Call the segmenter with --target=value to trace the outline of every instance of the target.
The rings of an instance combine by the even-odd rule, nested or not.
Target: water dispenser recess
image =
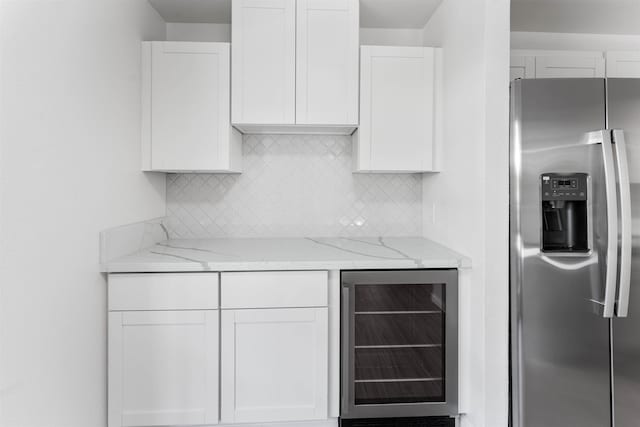
[[[584,173],[561,174],[557,173],[546,173],[541,175],[541,214],[542,228],[541,251],[546,252],[580,253],[589,252],[588,226],[587,189],[588,175]]]

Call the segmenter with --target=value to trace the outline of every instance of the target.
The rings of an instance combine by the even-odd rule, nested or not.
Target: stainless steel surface
[[[558,427],[562,426],[601,427],[610,426],[609,321],[602,318],[605,299],[606,262],[610,241],[606,197],[605,172],[602,145],[589,144],[587,133],[605,128],[605,83],[603,79],[541,79],[537,80],[516,80],[512,85],[511,116],[511,222],[511,316],[513,419],[513,427]],[[593,236],[590,251],[580,256],[551,256],[541,251],[541,207],[539,181],[541,174],[554,173],[588,173],[590,178],[590,208],[588,223]]]
[[[607,238],[605,262],[605,288],[603,306],[603,316],[607,318],[613,317],[615,310],[617,283],[618,261],[618,199],[616,178],[616,173],[611,136],[609,131],[604,130],[590,133],[589,141],[595,137],[602,149],[604,176],[605,198],[607,222]]]
[[[612,140],[614,143],[618,173],[619,200],[620,206],[619,212],[620,230],[619,290],[618,292],[616,314],[617,317],[624,317],[628,316],[629,298],[631,280],[632,227],[631,199],[628,161],[624,131],[619,129],[612,130]],[[640,119],[640,113],[637,118]]]
[[[613,356],[615,427],[638,427],[640,417],[640,250],[640,183],[630,183],[632,234],[631,268],[628,312],[626,317],[613,319]],[[637,155],[640,148],[640,83],[638,79],[608,79],[607,85],[608,117],[608,128],[623,129],[628,154],[631,161],[629,166],[632,178],[636,169],[640,168],[640,164],[634,163],[632,159],[640,159]]]
[[[457,270],[446,270],[342,271],[342,301],[341,380],[341,418],[362,418],[458,415],[458,293]],[[445,358],[444,365],[444,377],[420,378],[405,377],[371,381],[365,378],[355,379],[355,349],[374,346],[356,346],[355,319],[356,313],[355,294],[357,286],[373,286],[422,285],[442,285],[444,289],[444,313],[445,321],[444,344]],[[445,382],[444,390],[445,396],[444,401],[432,402],[369,404],[356,404],[355,384],[387,383],[436,382],[441,380]],[[400,310],[392,312],[413,315],[433,314],[432,310]],[[420,348],[439,347],[429,345],[419,346],[385,345],[384,348],[422,347]],[[389,317],[390,311],[382,308],[374,314],[381,314],[383,318]],[[362,310],[357,315],[371,314],[371,310]]]

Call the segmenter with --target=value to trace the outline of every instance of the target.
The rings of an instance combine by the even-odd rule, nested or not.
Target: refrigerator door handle
[[[627,317],[628,312],[631,277],[632,226],[630,184],[626,146],[623,130],[617,129],[612,130],[612,140],[616,157],[618,177],[620,205],[620,273],[616,313],[617,317]]]
[[[618,207],[616,181],[614,158],[610,132],[606,130],[601,130],[588,133],[588,144],[600,144],[602,149],[604,168],[607,218],[607,243],[605,284],[603,310],[602,315],[606,318],[610,318],[614,316],[617,283],[618,233]]]

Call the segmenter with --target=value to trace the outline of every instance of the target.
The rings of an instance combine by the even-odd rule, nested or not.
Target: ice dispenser
[[[584,173],[561,174],[557,173],[546,173],[541,176],[541,205],[542,235],[541,248],[543,252],[584,253],[589,251],[587,192],[588,175]]]

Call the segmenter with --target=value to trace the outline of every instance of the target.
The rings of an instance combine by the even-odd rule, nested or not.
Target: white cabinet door
[[[232,5],[232,123],[237,124],[295,124],[295,43],[296,31],[295,0],[233,0]]]
[[[640,51],[610,51],[606,53],[606,73],[607,77],[616,78],[640,78]]]
[[[361,46],[360,110],[360,128],[353,136],[356,147],[355,171],[411,172],[435,171],[434,154],[435,142],[434,105],[438,104],[436,97],[437,48]]]
[[[223,310],[221,317],[221,397],[221,422],[226,423],[327,419],[328,414],[327,403],[328,397],[328,313],[326,308],[314,308]]]
[[[218,423],[218,310],[201,311],[142,311],[109,313],[108,400],[108,427],[133,426],[186,425],[209,425]]]
[[[228,43],[154,42],[143,42],[143,133],[142,142],[143,170],[161,171],[241,171],[241,135],[230,126],[230,48]]]
[[[510,80],[530,78],[535,78],[535,57],[531,56],[517,56],[512,54],[511,58],[510,67]]]
[[[345,125],[356,125],[358,120],[358,74],[359,52],[359,0],[297,0],[296,80],[296,124]]]
[[[559,54],[551,56],[536,56],[536,78],[574,78],[605,77],[605,65],[604,58],[601,53],[599,56],[564,55]]]

